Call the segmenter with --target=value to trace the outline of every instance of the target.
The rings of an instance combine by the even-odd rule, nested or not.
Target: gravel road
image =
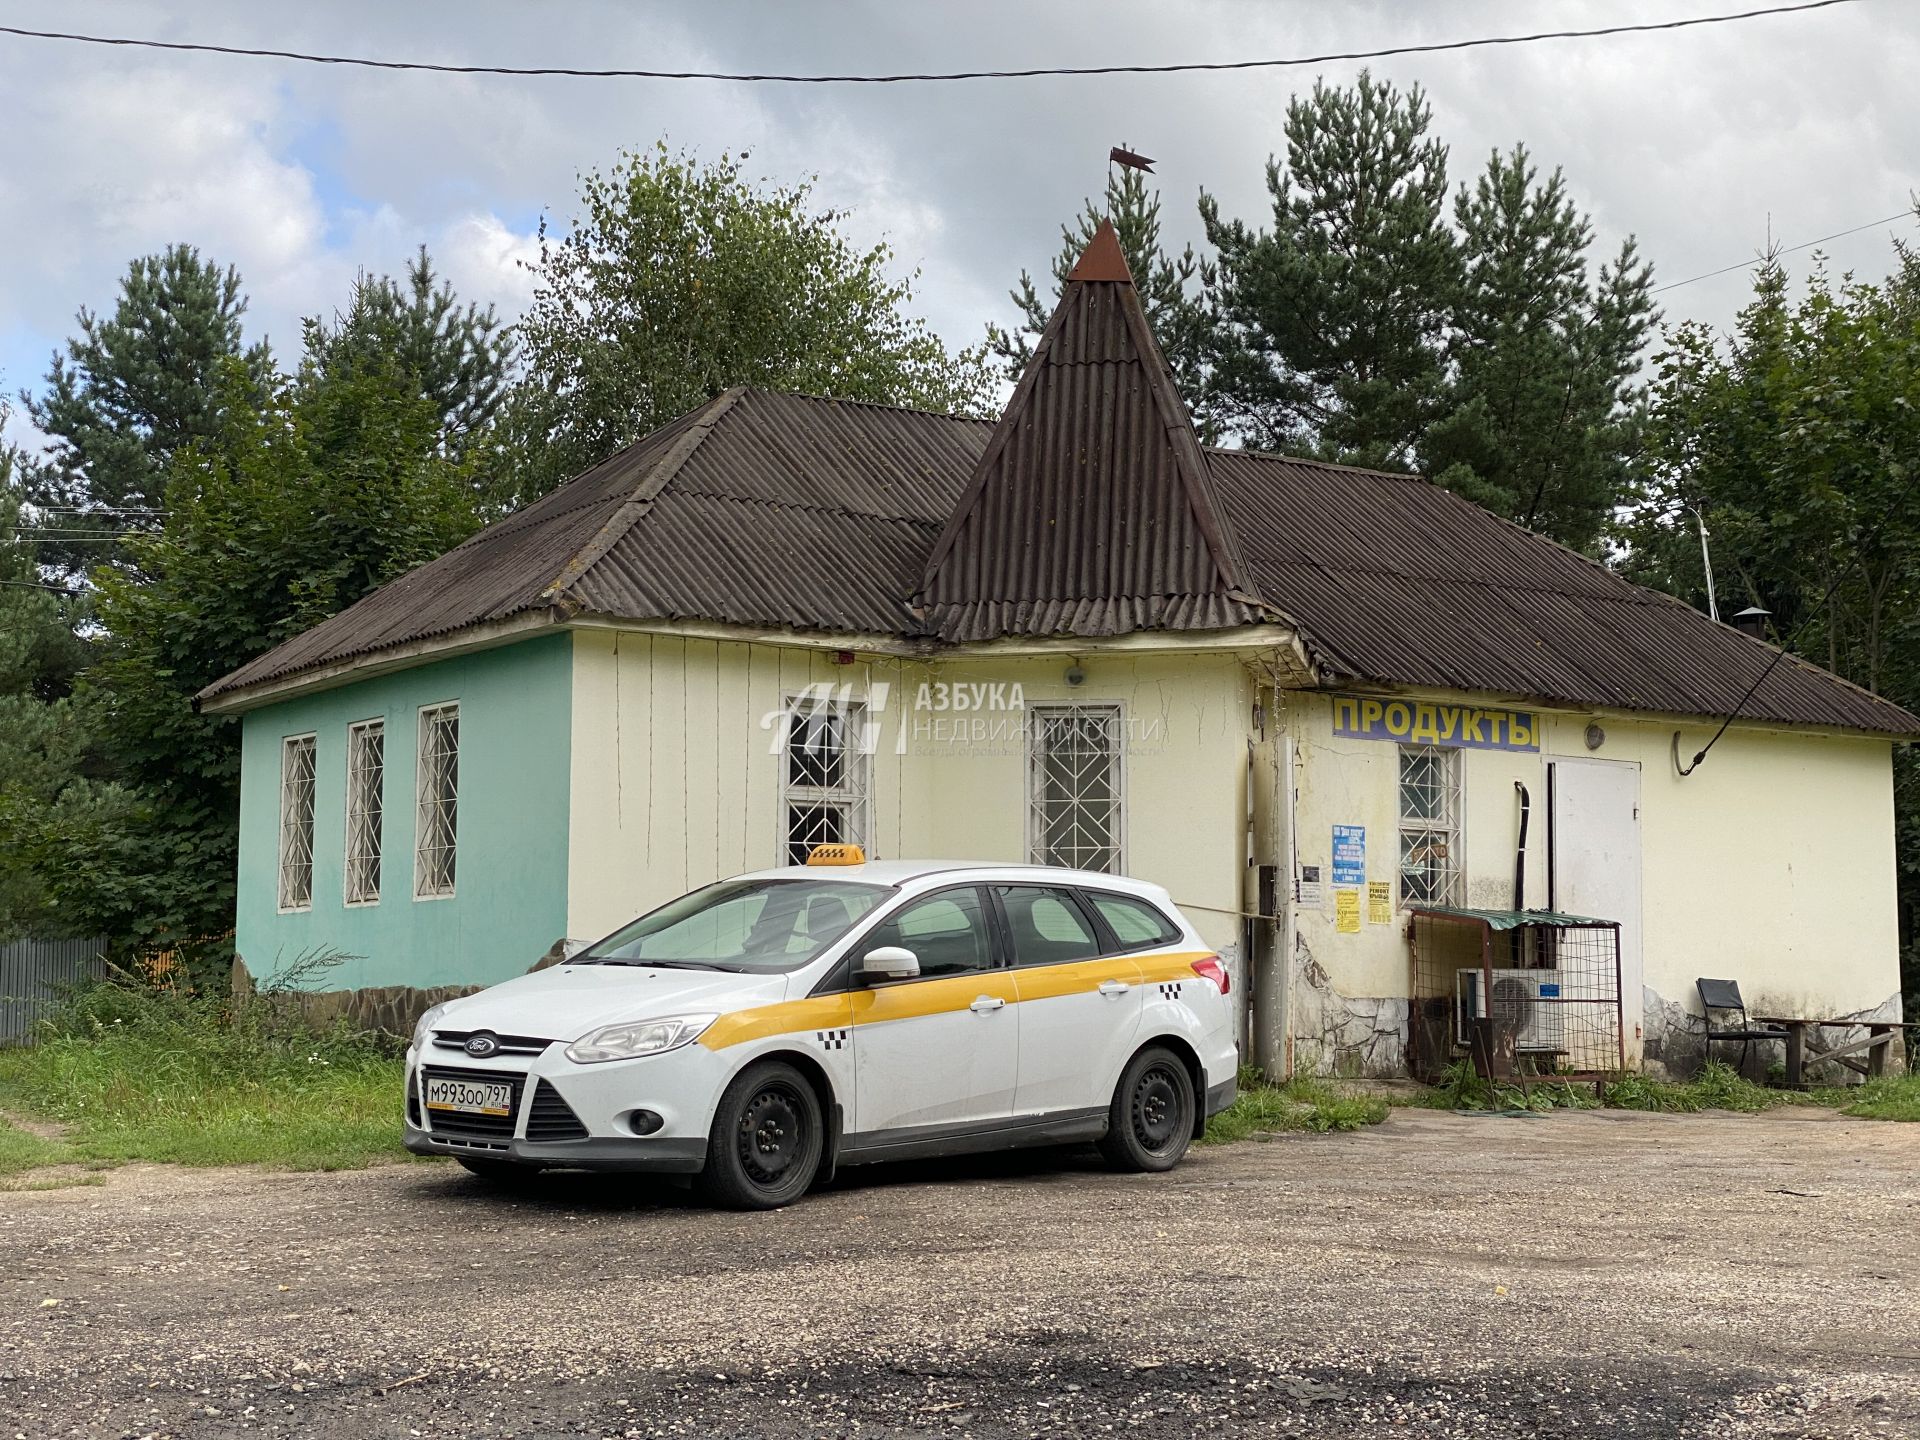
[[[0,1196],[0,1436],[812,1436],[1307,1435],[1311,1436],[1920,1436],[1920,1129],[1819,1114],[1659,1117],[1610,1112],[1506,1120],[1396,1111],[1384,1127],[1352,1136],[1292,1136],[1199,1152],[1169,1177],[1109,1176],[1089,1156],[1034,1155],[853,1172],[831,1190],[773,1215],[714,1214],[676,1190],[607,1177],[547,1176],[518,1194],[494,1192],[444,1161],[321,1176],[128,1167],[97,1187]]]

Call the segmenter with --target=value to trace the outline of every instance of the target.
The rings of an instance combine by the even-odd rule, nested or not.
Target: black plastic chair
[[[1754,1041],[1784,1041],[1789,1038],[1787,1030],[1756,1024],[1751,1021],[1737,983],[1733,980],[1701,978],[1696,981],[1706,1027],[1706,1059],[1712,1061],[1711,1046],[1714,1041],[1741,1041],[1743,1047],[1738,1068],[1743,1072]],[[1738,1028],[1715,1028],[1714,1011],[1735,1012],[1739,1017]]]

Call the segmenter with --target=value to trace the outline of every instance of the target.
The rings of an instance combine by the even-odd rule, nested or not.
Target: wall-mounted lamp
[[[1064,675],[1065,684],[1070,687],[1077,687],[1084,683],[1086,677],[1084,671],[1076,660],[1069,666]]]

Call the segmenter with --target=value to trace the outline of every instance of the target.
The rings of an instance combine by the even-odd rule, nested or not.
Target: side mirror
[[[920,972],[919,962],[914,952],[900,946],[882,946],[868,952],[856,962],[854,973],[857,979],[865,982],[906,980],[917,978]]]

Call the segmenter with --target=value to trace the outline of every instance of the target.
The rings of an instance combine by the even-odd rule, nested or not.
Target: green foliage
[[[1557,1109],[1584,1109],[1597,1107],[1599,1102],[1590,1087],[1547,1077],[1531,1080],[1526,1087],[1514,1082],[1495,1082],[1480,1077],[1471,1060],[1463,1059],[1448,1065],[1438,1084],[1410,1103],[1422,1108],[1491,1113],[1525,1111],[1547,1113]]]
[[[440,416],[407,371],[367,359],[279,384],[254,407],[231,395],[220,430],[175,457],[162,534],[130,542],[138,573],[96,570],[101,618],[112,639],[104,656],[85,676],[80,693],[96,706],[135,804],[109,822],[42,833],[39,866],[47,888],[91,927],[133,946],[218,936],[231,928],[238,797],[238,724],[232,719],[200,714],[192,702],[198,689],[461,540],[473,528],[472,461],[452,459],[441,447]],[[236,391],[250,390],[252,377],[234,367],[218,380]]]
[[[1054,285],[1044,301],[1030,273],[1023,270],[1016,288],[1010,294],[1023,319],[1012,332],[990,324],[987,342],[993,355],[1002,362],[1006,379],[1017,380],[1031,358],[1033,347],[1051,317],[1071,268],[1087,247],[1102,220],[1112,221],[1145,314],[1186,402],[1204,432],[1208,430],[1206,375],[1212,320],[1202,300],[1202,287],[1214,278],[1212,268],[1197,259],[1190,245],[1174,256],[1164,248],[1161,238],[1161,202],[1158,190],[1149,190],[1143,172],[1126,167],[1110,175],[1101,205],[1089,199],[1072,226],[1061,227],[1062,244],[1050,267]]]
[[[1855,1117],[1920,1123],[1920,1075],[1910,1073],[1902,1076],[1891,1076],[1869,1081],[1852,1094],[1852,1100],[1842,1113]]]
[[[129,529],[153,528],[174,456],[219,432],[231,404],[246,405],[268,383],[272,363],[265,345],[245,346],[240,325],[246,306],[237,272],[201,258],[192,246],[178,245],[132,262],[110,318],[82,308],[76,318],[79,331],[53,359],[42,395],[22,395],[30,418],[52,439],[49,454],[31,469],[29,499],[55,513],[63,528],[87,531],[94,539],[67,537],[46,542],[46,558],[73,574],[123,554],[107,537]],[[249,383],[237,386],[225,379],[237,369]]]
[[[1417,443],[1422,463],[1439,481],[1488,509],[1582,550],[1593,549],[1632,483],[1631,462],[1640,444],[1639,394],[1634,377],[1653,317],[1650,267],[1638,263],[1632,239],[1590,281],[1586,256],[1592,240],[1591,221],[1577,210],[1557,169],[1542,183],[1523,145],[1507,155],[1495,152],[1473,189],[1458,192],[1454,207],[1464,266],[1447,344],[1454,371],[1445,402],[1447,411]]]
[[[0,1053],[0,1105],[62,1124],[67,1130],[58,1151],[23,1152],[21,1163],[156,1161],[201,1165],[256,1163],[292,1169],[336,1169],[403,1157],[398,1138],[402,1063],[376,1038],[343,1027],[317,1032],[280,1007],[252,1004],[235,1013],[206,999],[116,981],[80,993],[35,1046]],[[24,1149],[21,1141],[5,1141],[0,1154]]]
[[[390,277],[357,276],[347,309],[329,321],[309,317],[304,327],[308,384],[324,387],[328,382],[394,369],[408,376],[436,414],[441,443],[456,453],[481,443],[508,397],[518,353],[517,338],[501,326],[493,307],[459,303],[448,283],[436,285],[431,260],[423,244],[402,282]]]
[[[1297,1077],[1278,1087],[1244,1079],[1233,1106],[1210,1118],[1201,1144],[1229,1144],[1261,1134],[1293,1131],[1324,1133],[1353,1130],[1383,1122],[1389,1112],[1385,1100],[1314,1078]]]
[[[748,385],[970,413],[985,406],[992,381],[980,349],[953,356],[923,323],[906,315],[913,282],[888,278],[892,254],[884,244],[860,251],[842,234],[837,213],[817,210],[808,184],[767,188],[752,183],[730,156],[706,165],[662,145],[645,154],[625,154],[607,171],[581,177],[581,212],[564,235],[542,228],[537,290],[520,328],[529,372],[502,439],[500,504],[543,492],[734,385]]]
[[[1390,468],[1409,467],[1424,429],[1441,413],[1445,384],[1446,323],[1458,287],[1459,245],[1446,223],[1447,147],[1428,134],[1432,113],[1419,87],[1404,92],[1363,72],[1353,90],[1316,83],[1311,96],[1292,99],[1285,120],[1286,163],[1269,159],[1266,178],[1272,204],[1272,228],[1258,231],[1222,216],[1215,198],[1203,191],[1199,207],[1209,241],[1218,251],[1218,274],[1209,294],[1222,319],[1211,391],[1221,418],[1256,446]]]

